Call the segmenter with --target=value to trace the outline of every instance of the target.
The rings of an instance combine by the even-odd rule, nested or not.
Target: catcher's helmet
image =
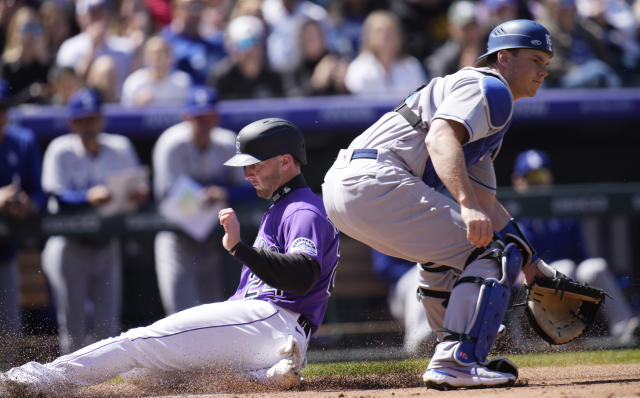
[[[303,164],[307,163],[305,143],[302,132],[292,123],[286,120],[278,118],[266,118],[251,123],[243,128],[239,133],[236,140],[236,154],[224,163],[227,166],[234,166],[238,167],[247,166],[261,162],[275,156],[285,154],[290,154]]]
[[[541,50],[553,55],[552,44],[551,37],[547,29],[542,25],[534,21],[525,19],[518,19],[505,22],[499,25],[492,30],[488,38],[487,51],[482,55],[476,59],[476,63],[482,63],[488,55],[492,54],[504,49],[527,48]]]

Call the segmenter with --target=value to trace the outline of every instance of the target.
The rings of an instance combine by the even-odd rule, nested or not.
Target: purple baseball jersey
[[[304,315],[312,323],[312,333],[316,331],[324,319],[328,300],[334,285],[336,268],[339,257],[339,232],[330,222],[324,209],[322,199],[311,191],[307,186],[295,190],[275,202],[263,216],[253,247],[266,249],[279,253],[303,253],[312,257],[320,264],[321,274],[309,293],[303,296],[293,294],[271,287],[252,273],[247,266],[243,265],[239,285],[235,293],[229,300],[255,299],[270,301],[282,307]]]

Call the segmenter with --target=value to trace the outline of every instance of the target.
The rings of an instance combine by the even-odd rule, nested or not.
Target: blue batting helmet
[[[482,61],[489,55],[504,49],[527,48],[545,51],[551,55],[553,54],[551,37],[547,29],[542,25],[534,21],[525,19],[518,19],[505,22],[499,25],[492,30],[488,38],[487,51],[482,55],[476,59],[476,63]]]

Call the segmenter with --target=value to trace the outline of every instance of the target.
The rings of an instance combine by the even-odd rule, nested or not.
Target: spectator
[[[363,96],[385,96],[399,99],[426,82],[426,76],[420,61],[404,52],[402,31],[398,19],[389,11],[375,11],[368,16],[364,24],[361,53],[349,64],[345,78],[345,85],[351,93]]]
[[[206,2],[201,21],[201,35],[207,40],[219,46],[223,45],[224,29],[228,22],[232,7],[232,3],[236,1],[228,0],[210,0]]]
[[[476,58],[482,54],[485,42],[483,33],[476,18],[476,7],[474,2],[466,0],[460,0],[453,3],[450,7],[447,14],[447,27],[449,34],[449,39],[441,46],[437,48],[433,54],[425,59],[424,63],[428,72],[432,77],[441,76],[454,73],[460,69],[467,66],[472,66]]]
[[[297,33],[302,22],[308,19],[312,19],[321,23],[324,28],[328,28],[328,14],[323,7],[308,0],[264,0],[262,7],[262,13],[268,27],[269,32],[266,45],[269,63],[273,69],[281,73],[291,71],[298,63],[301,56]]]
[[[578,0],[576,4],[578,12],[583,18],[587,18],[597,23],[605,32],[605,42],[609,50],[613,56],[621,60],[622,68],[620,72],[625,84],[631,85],[635,85],[640,82],[638,75],[638,71],[640,55],[640,45],[638,41],[638,23],[633,14],[631,6],[624,0]]]
[[[546,0],[547,15],[543,17],[543,23],[547,26],[554,44],[554,55],[548,68],[549,75],[547,79],[549,86],[556,86],[564,88],[591,87],[617,87],[621,86],[621,80],[616,70],[620,65],[620,59],[613,58],[604,43],[605,37],[603,29],[592,21],[583,19],[578,16],[574,0]]]
[[[48,103],[52,105],[62,106],[68,104],[73,94],[84,86],[81,78],[76,74],[75,69],[68,67],[54,66],[49,71],[47,81],[48,79]]]
[[[171,49],[165,39],[161,36],[153,36],[146,42],[144,50],[144,67],[132,73],[125,81],[122,91],[121,103],[126,106],[155,105],[174,105],[181,104],[186,100],[191,84],[191,79],[187,73],[179,70],[171,70],[172,58]]]
[[[524,234],[537,251],[539,256],[562,273],[578,281],[604,289],[611,298],[604,301],[602,312],[607,320],[610,336],[616,337],[621,344],[626,345],[634,343],[633,338],[640,338],[640,317],[634,317],[632,310],[609,268],[606,259],[598,257],[590,257],[587,253],[586,243],[582,235],[582,226],[578,219],[565,217],[542,218],[522,217],[517,220]],[[512,185],[519,192],[524,193],[538,189],[548,189],[554,183],[549,155],[539,150],[529,150],[519,154],[516,158],[512,178]],[[640,339],[634,342],[640,345]]]
[[[249,15],[257,17],[263,19],[262,12],[262,0],[237,0],[231,10],[229,16],[229,20],[232,20],[239,16],[245,15]]]
[[[330,21],[332,28],[328,34],[329,47],[340,54],[353,58],[357,55],[360,49],[362,30],[363,25],[367,15],[376,9],[385,8],[387,1],[375,0],[331,0],[327,6]]]
[[[282,76],[270,68],[265,53],[265,31],[263,22],[257,17],[245,15],[233,19],[227,28],[225,41],[229,55],[212,70],[208,80],[208,85],[216,88],[221,99],[258,98],[279,97],[285,95],[285,90]]]
[[[42,255],[43,269],[52,289],[57,316],[61,352],[68,353],[94,340],[114,335],[120,331],[121,273],[120,243],[116,237],[106,236],[52,236],[47,240]],[[68,107],[69,126],[71,133],[57,137],[49,145],[44,154],[42,185],[45,191],[53,196],[50,211],[56,211],[60,209],[77,210],[84,208],[96,209],[110,202],[115,194],[106,184],[110,175],[139,165],[138,157],[132,144],[127,137],[102,132],[103,118],[101,111],[101,100],[97,90],[84,88],[74,94]],[[148,188],[140,187],[130,193],[129,200],[142,204],[147,198]]]
[[[42,26],[35,10],[29,7],[25,6],[17,10],[9,24],[8,39],[2,55],[2,77],[9,83],[13,104],[30,103],[41,103],[46,102],[46,91],[47,73],[51,63],[51,58],[43,36]]]
[[[42,209],[45,201],[40,183],[41,173],[41,160],[39,148],[33,132],[29,129],[8,123],[8,113],[11,101],[10,92],[7,81],[0,80],[0,218],[18,222]],[[20,301],[20,287],[17,254],[18,241],[4,240],[0,245],[0,337],[3,341],[0,345],[0,367],[11,363],[14,358],[16,339],[21,332]]]
[[[211,205],[220,205],[243,193],[243,188],[251,188],[243,184],[243,169],[225,168],[223,162],[235,153],[235,133],[217,126],[220,116],[216,109],[217,96],[214,90],[204,87],[195,87],[186,102],[184,121],[166,130],[159,138],[153,150],[154,190],[156,200],[161,201],[181,177],[185,176],[190,178],[203,186],[202,194],[205,202]],[[212,235],[201,243],[182,233],[166,231],[157,233],[155,241],[155,264],[161,298],[166,314],[171,314],[197,305],[223,300],[223,283],[222,252],[219,241]]]
[[[39,8],[39,13],[43,29],[43,36],[47,42],[48,51],[51,56],[55,56],[63,42],[74,34],[76,27],[73,20],[73,9],[70,2],[66,3],[60,2],[56,0],[47,0],[42,2]]]
[[[133,47],[133,55],[131,71],[135,71],[143,66],[143,49],[144,45],[153,32],[153,27],[150,15],[146,8],[143,0],[131,0],[127,1],[123,1],[120,5],[118,16],[118,34],[131,40]]]
[[[172,13],[171,0],[145,0],[145,4],[151,18],[154,27],[154,31],[159,31],[171,23],[172,17]]]
[[[205,83],[210,69],[220,61],[226,54],[222,41],[212,42],[201,35],[201,22],[204,9],[206,4],[204,0],[173,0],[172,4],[173,10],[173,21],[162,30],[161,34],[170,44],[174,58],[174,69],[181,70],[189,74],[194,85],[201,85]]]
[[[80,33],[64,41],[59,50],[56,61],[59,66],[68,66],[73,67],[80,78],[89,84],[93,83],[99,87],[104,101],[113,102],[119,98],[121,85],[130,72],[132,58],[133,44],[130,39],[114,35],[108,31],[111,15],[110,8],[112,4],[110,0],[78,0],[76,7],[76,14],[81,29]]]
[[[292,74],[294,80],[293,89],[289,91],[289,95],[309,96],[316,95],[330,95],[347,93],[344,81],[349,63],[347,59],[328,50],[324,31],[318,22],[310,19],[303,23],[298,34],[302,57],[298,66]]]
[[[5,0],[0,2],[0,49],[3,50],[6,42],[6,34],[8,30],[7,28],[10,20],[11,20],[14,12],[23,5],[24,1],[20,0]]]
[[[530,19],[531,15],[521,14],[520,5],[518,0],[483,0],[481,4],[485,9],[487,14],[485,24],[487,29],[487,35],[496,26],[504,22],[515,19],[524,18]]]
[[[435,49],[447,40],[446,15],[450,2],[449,0],[394,0],[389,2],[389,10],[398,17],[401,26],[403,30],[404,41],[407,53],[421,60],[432,53]]]

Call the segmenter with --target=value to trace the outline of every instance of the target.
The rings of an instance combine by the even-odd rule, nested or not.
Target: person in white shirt
[[[127,106],[158,105],[182,105],[187,98],[192,85],[191,78],[186,72],[179,70],[171,70],[172,60],[172,54],[170,46],[162,36],[152,36],[144,46],[144,60],[145,66],[129,75],[125,81],[122,89],[121,104]]]
[[[152,156],[155,200],[159,202],[165,198],[181,177],[188,177],[202,186],[202,200],[212,206],[219,205],[249,192],[250,186],[245,183],[242,169],[224,167],[223,163],[236,153],[236,133],[218,126],[220,116],[217,110],[217,92],[209,87],[196,86],[192,90],[185,104],[183,121],[169,128],[160,135],[154,147]],[[218,239],[213,233],[201,242],[180,231],[162,231],[157,234],[155,240],[155,265],[162,304],[167,315],[201,304],[223,300],[223,289],[222,248]]]
[[[400,99],[408,92],[425,83],[427,77],[419,60],[403,52],[403,39],[402,32],[397,16],[387,11],[374,11],[366,18],[363,29],[361,53],[350,63],[345,78],[345,85],[352,94],[366,96],[382,96]]]
[[[78,34],[65,40],[61,45],[56,58],[57,66],[74,68],[77,74],[90,85],[99,88],[104,102],[112,102],[119,98],[121,86],[130,71],[134,47],[133,43],[130,39],[109,33],[108,29],[111,16],[111,0],[79,0],[76,5],[76,15],[82,31]]]

